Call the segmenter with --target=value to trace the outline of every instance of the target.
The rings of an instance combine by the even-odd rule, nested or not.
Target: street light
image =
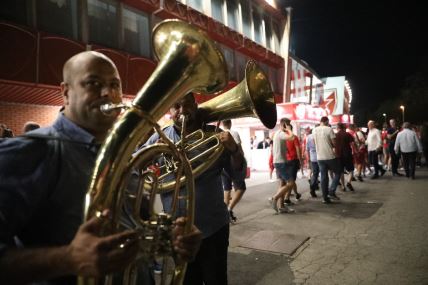
[[[387,123],[387,119],[386,115],[387,117],[386,113],[384,113],[382,114],[384,118],[384,122]]]
[[[404,124],[405,116],[405,106],[403,105],[401,105],[400,108],[402,112],[402,121]]]

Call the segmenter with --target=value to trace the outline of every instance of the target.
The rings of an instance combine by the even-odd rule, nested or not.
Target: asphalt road
[[[354,183],[355,192],[337,192],[342,200],[332,205],[323,205],[320,198],[309,198],[307,179],[298,179],[299,190],[303,195],[303,199],[294,206],[295,214],[275,214],[266,201],[276,190],[277,185],[266,180],[250,181],[250,185],[243,199],[234,211],[239,221],[231,226],[229,257],[229,284],[263,285],[288,284],[428,284],[428,169],[417,169],[415,181],[400,177],[393,177],[388,173],[380,179]]]

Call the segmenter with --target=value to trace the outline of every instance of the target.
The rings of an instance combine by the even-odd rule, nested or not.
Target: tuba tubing
[[[222,54],[205,34],[191,25],[179,20],[167,20],[158,24],[153,30],[152,39],[155,54],[160,61],[156,69],[138,93],[131,106],[122,114],[109,133],[100,149],[86,198],[84,210],[84,217],[85,221],[107,208],[112,212],[112,225],[106,225],[102,230],[101,234],[106,235],[119,230],[119,219],[124,193],[120,188],[121,182],[133,153],[139,144],[142,138],[148,134],[156,123],[167,111],[172,104],[191,91],[206,93],[214,93],[223,89],[228,81],[227,68]],[[192,193],[188,193],[189,215],[185,230],[189,232],[193,224],[194,198]],[[79,278],[79,285],[96,283],[86,278]],[[173,281],[177,285],[183,281]]]
[[[277,120],[276,106],[274,96],[269,79],[262,69],[252,59],[246,63],[245,78],[239,84],[230,90],[200,105],[198,109],[203,122],[210,123],[221,120],[232,119],[243,117],[254,117],[259,119],[265,127],[271,129],[275,127]],[[209,134],[202,134],[202,138],[197,141],[196,145],[203,145],[209,140],[217,140],[217,143],[212,147],[196,157],[188,157],[191,163],[197,160],[204,162],[193,168],[193,175],[196,178],[207,170],[220,156],[223,151],[223,146],[218,140],[215,133]],[[174,184],[170,182],[159,184],[158,189],[160,193],[174,190]],[[185,184],[186,177],[182,177],[180,183]],[[188,135],[188,137],[197,136],[194,134],[200,130]]]

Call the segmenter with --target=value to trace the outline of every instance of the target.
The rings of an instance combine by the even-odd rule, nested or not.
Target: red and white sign
[[[328,115],[326,110],[320,107],[317,107],[306,104],[290,103],[286,103],[284,104],[277,104],[277,114],[278,120],[284,117],[291,119],[289,120],[310,121],[319,122],[322,116],[326,116]]]

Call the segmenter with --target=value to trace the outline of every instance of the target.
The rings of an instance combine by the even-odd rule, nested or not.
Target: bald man
[[[100,276],[123,269],[134,259],[138,249],[136,232],[128,231],[104,237],[99,236],[98,232],[101,226],[102,220],[109,219],[109,213],[107,209],[100,218],[94,218],[81,225],[84,199],[100,145],[119,114],[116,110],[106,116],[100,109],[101,104],[118,103],[122,100],[121,81],[116,66],[109,58],[99,52],[87,51],[73,56],[64,64],[61,91],[65,106],[52,126],[38,129],[22,137],[0,142],[0,284],[20,284],[45,281],[43,284],[76,284],[75,275],[90,276]],[[175,244],[180,257],[187,259],[194,255],[201,238],[200,232],[194,228],[193,232],[187,236],[176,235]],[[185,223],[182,219],[177,222],[176,232],[180,232]],[[126,241],[127,246],[119,248]]]

